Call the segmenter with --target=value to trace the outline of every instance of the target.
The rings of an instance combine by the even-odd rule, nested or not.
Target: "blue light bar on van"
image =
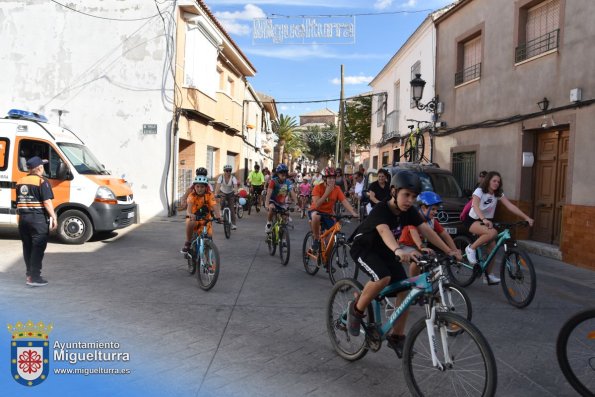
[[[32,112],[16,109],[11,109],[8,113],[8,118],[15,119],[22,119],[34,121],[42,122],[46,123],[49,120],[43,115]]]

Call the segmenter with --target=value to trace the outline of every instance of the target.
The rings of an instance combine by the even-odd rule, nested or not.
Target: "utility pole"
[[[342,168],[343,162],[343,143],[344,115],[344,108],[343,104],[344,100],[344,66],[342,63],[341,68],[341,89],[340,93],[339,116],[339,122],[336,146],[335,159],[335,168]]]

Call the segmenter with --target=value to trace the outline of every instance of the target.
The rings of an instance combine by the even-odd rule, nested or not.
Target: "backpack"
[[[472,203],[473,199],[471,199],[465,206],[462,211],[460,215],[460,219],[461,221],[465,221],[472,207]]]

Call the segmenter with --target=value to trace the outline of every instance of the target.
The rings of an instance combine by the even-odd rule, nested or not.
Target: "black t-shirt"
[[[384,188],[382,188],[378,182],[379,181],[375,181],[369,186],[368,190],[374,192],[375,196],[375,198],[381,202],[388,201],[390,198],[390,187],[389,183],[386,183]],[[376,204],[371,201],[370,202],[372,207],[375,207]]]
[[[408,211],[395,215],[390,209],[387,202],[380,202],[374,208],[369,215],[358,227],[354,233],[354,240],[353,244],[354,248],[361,250],[360,252],[369,251],[374,251],[383,256],[392,256],[394,254],[385,244],[376,228],[379,225],[386,224],[395,236],[395,239],[398,240],[404,227],[409,225],[418,226],[424,222],[416,208],[412,206]]]

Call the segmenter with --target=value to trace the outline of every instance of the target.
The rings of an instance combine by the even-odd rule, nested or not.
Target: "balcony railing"
[[[559,47],[559,29],[556,30],[522,44],[517,47],[515,51],[515,62],[520,62]]]
[[[481,77],[481,63],[478,63],[463,70],[456,73],[455,76],[455,85],[459,85],[466,82]]]
[[[394,137],[398,137],[399,123],[399,110],[395,110],[387,114],[383,132],[382,141],[385,142],[389,139]]]

